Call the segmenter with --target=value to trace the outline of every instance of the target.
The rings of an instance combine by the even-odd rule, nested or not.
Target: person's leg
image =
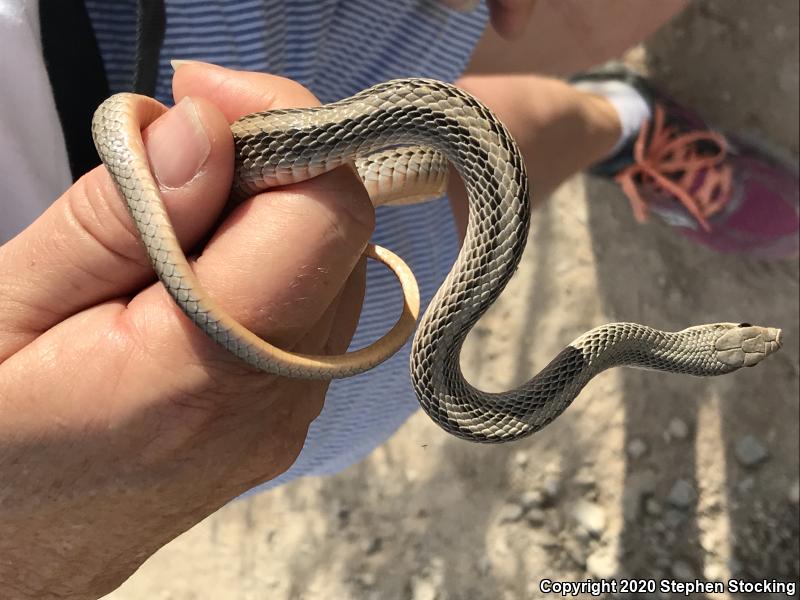
[[[579,91],[564,82],[531,73],[564,75],[604,62],[645,39],[684,8],[690,0],[664,0],[654,3],[637,0],[607,0],[599,4],[581,0],[537,0],[525,33],[511,41],[503,38],[489,26],[474,52],[465,74],[455,84],[470,92],[494,110],[511,131],[525,155],[534,193],[534,203],[539,203],[568,177],[602,160],[612,151],[620,137],[620,121],[614,107],[603,98]],[[463,232],[466,225],[466,205],[464,191],[457,177],[452,177],[449,191],[459,228]]]
[[[779,160],[767,150],[734,134],[724,135],[707,124],[698,114],[674,102],[645,79],[619,65],[611,65],[575,77],[572,83],[531,75],[469,75],[456,82],[496,112],[519,144],[528,169],[534,205],[542,202],[565,178],[591,167],[594,173],[616,180],[631,202],[635,218],[643,222],[649,214],[655,214],[691,240],[721,252],[734,252],[773,258],[798,256],[799,205],[797,168]],[[466,199],[459,179],[452,176],[449,190],[455,216],[462,233],[466,225]]]
[[[636,218],[643,222],[650,211],[696,242],[723,252],[739,252],[768,257],[789,257],[798,255],[798,177],[795,169],[777,160],[771,153],[735,135],[723,136],[692,111],[673,102],[643,79],[630,72],[600,69],[582,74],[576,86],[530,72],[573,73],[605,61],[647,37],[688,4],[688,0],[664,0],[658,3],[643,3],[636,0],[609,0],[600,4],[573,0],[541,0],[537,4],[526,35],[513,42],[503,41],[488,29],[466,74],[457,83],[495,111],[521,146],[532,185],[534,205],[543,201],[565,178],[587,169],[616,180],[630,200]],[[466,198],[458,177],[452,177],[449,191],[457,224],[463,233],[466,226]]]
[[[467,70],[469,74],[490,73],[533,73],[562,76],[581,71],[616,57],[647,38],[688,5],[689,0],[663,0],[653,1],[631,0],[606,0],[593,2],[585,0],[538,0],[524,34],[510,41],[502,38],[493,28],[488,27],[476,49]]]

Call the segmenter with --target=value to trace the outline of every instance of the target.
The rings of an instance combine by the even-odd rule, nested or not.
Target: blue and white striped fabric
[[[161,102],[171,103],[171,59],[195,59],[239,69],[275,73],[301,82],[323,102],[339,100],[371,85],[397,77],[422,76],[453,82],[461,73],[488,19],[484,5],[466,15],[445,8],[436,0],[166,0],[167,27],[161,55],[156,95]],[[288,472],[266,486],[270,487],[304,475],[334,473],[358,461],[383,442],[417,409],[408,373],[409,346],[375,370],[355,378],[336,381],[330,387],[322,414],[312,425],[301,456]],[[452,265],[457,249],[457,236],[446,200],[416,206],[380,209],[373,240],[397,252],[411,265],[418,279],[426,305]],[[87,0],[87,5],[106,67],[112,92],[128,90],[133,73],[135,40],[135,0]],[[353,346],[362,347],[389,329],[400,309],[400,289],[386,269],[370,264],[367,297]]]

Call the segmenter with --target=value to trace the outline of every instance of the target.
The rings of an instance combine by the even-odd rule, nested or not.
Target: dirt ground
[[[109,600],[348,599],[473,600],[555,598],[539,590],[541,579],[578,581],[590,578],[797,580],[800,576],[798,496],[799,376],[798,262],[776,263],[715,255],[681,240],[663,225],[637,226],[625,199],[607,182],[576,176],[536,216],[526,257],[511,286],[470,338],[464,362],[472,381],[483,388],[502,389],[527,379],[578,334],[598,324],[616,320],[637,321],[670,330],[704,322],[745,320],[784,328],[785,349],[759,367],[719,379],[705,380],[619,369],[601,374],[556,423],[526,441],[504,447],[476,446],[449,437],[419,413],[367,460],[335,477],[299,481],[271,493],[232,503],[160,551]],[[725,128],[752,130],[796,157],[798,150],[798,4],[795,0],[696,1],[678,20],[627,56],[675,95]],[[724,593],[692,596],[696,598],[787,597],[781,594],[753,596]],[[629,597],[684,597],[641,593]]]

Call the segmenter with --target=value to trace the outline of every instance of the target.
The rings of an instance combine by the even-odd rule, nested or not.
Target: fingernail
[[[209,156],[211,144],[194,102],[186,96],[177,105],[162,116],[149,128],[145,144],[155,177],[163,187],[176,188],[183,186],[193,178]]]
[[[170,63],[174,71],[177,71],[180,67],[189,64],[193,64],[201,62],[197,61],[188,59],[171,59]]]

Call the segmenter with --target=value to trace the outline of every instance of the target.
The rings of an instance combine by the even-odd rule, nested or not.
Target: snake
[[[741,323],[712,323],[670,332],[635,323],[610,323],[596,327],[574,339],[534,377],[510,391],[489,393],[469,384],[460,367],[461,348],[470,330],[502,292],[520,262],[532,221],[529,185],[522,153],[503,123],[475,97],[451,84],[424,78],[404,78],[377,84],[348,98],[318,107],[267,111],[244,116],[230,125],[235,145],[234,181],[230,196],[233,203],[270,188],[305,180],[340,166],[354,164],[376,205],[422,201],[443,192],[449,163],[464,182],[469,204],[469,222],[458,258],[417,324],[420,301],[413,273],[401,259],[386,249],[370,243],[364,253],[389,267],[399,279],[404,295],[403,309],[396,325],[373,345],[337,356],[297,354],[278,348],[241,325],[203,290],[178,242],[145,153],[141,131],[167,109],[152,99],[127,93],[113,95],[99,106],[92,121],[92,134],[98,153],[128,208],[158,278],[185,315],[217,343],[257,370],[293,378],[330,379],[361,374],[392,356],[414,335],[410,353],[411,383],[422,408],[443,430],[468,441],[492,443],[515,441],[536,432],[559,416],[593,377],[608,368],[625,366],[705,377],[724,374],[755,365],[781,347],[781,329]]]

